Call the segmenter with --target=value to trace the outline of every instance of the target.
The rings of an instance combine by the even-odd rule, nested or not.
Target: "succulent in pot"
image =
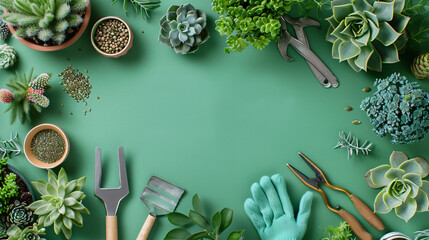
[[[9,236],[8,240],[45,240],[47,239],[40,237],[44,235],[45,235],[45,228],[39,228],[38,224],[34,223],[33,226],[29,226],[23,229],[19,228],[18,226],[14,226],[8,229],[7,231],[7,235]]]
[[[7,69],[11,67],[15,64],[16,60],[16,53],[13,47],[6,44],[2,44],[4,45],[0,45],[0,69]]]
[[[33,222],[33,211],[30,210],[26,202],[22,202],[18,200],[15,200],[13,204],[11,204],[6,212],[7,216],[7,221],[10,225],[23,226],[27,226]]]
[[[381,72],[383,63],[394,63],[399,62],[398,51],[406,45],[405,29],[410,18],[401,13],[404,7],[405,0],[382,1],[366,0],[334,0],[331,2],[333,15],[327,19],[330,25],[326,39],[333,43],[332,50],[332,54],[333,58],[345,61],[357,72],[368,69]]]
[[[170,6],[166,14],[161,18],[160,23],[161,28],[159,36],[159,41],[163,44],[170,47],[178,54],[187,54],[196,52],[199,48],[199,45],[207,41],[209,37],[209,34],[206,28],[206,13],[202,10],[196,9],[190,4],[180,5],[182,6],[174,5]]]
[[[415,78],[420,79],[420,80],[429,78],[429,52],[427,53],[421,54],[417,57],[414,60],[411,66],[411,71]]]
[[[88,23],[90,16],[90,4],[89,0],[75,0],[71,1],[67,0],[0,0],[0,5],[5,8],[5,13],[2,20],[7,23],[11,32],[15,34],[22,43],[28,47],[40,51],[54,51],[62,49],[69,46],[77,40],[83,33]]]
[[[429,211],[429,181],[423,180],[429,173],[429,162],[423,158],[418,157],[409,160],[406,154],[402,152],[394,151],[390,157],[390,164],[382,165],[368,171],[365,177],[369,186],[373,188],[383,188],[377,196],[374,205],[375,212],[386,214],[394,209],[397,216],[408,222],[414,216],[416,212],[425,212]]]
[[[106,57],[115,58],[121,57],[127,53],[131,49],[134,36],[131,27],[127,22],[120,18],[115,16],[108,16],[102,18],[95,23],[92,29],[91,34],[91,42],[95,50],[101,54]]]

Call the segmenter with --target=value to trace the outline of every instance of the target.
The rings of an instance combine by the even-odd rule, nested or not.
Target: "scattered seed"
[[[352,109],[352,107],[348,106],[346,107],[345,108],[346,111],[351,111]]]
[[[59,115],[62,115],[62,111],[59,111]]]
[[[85,116],[87,113],[87,111],[85,110],[83,112]]]
[[[371,90],[371,88],[367,87],[362,90],[365,92],[370,92]]]
[[[91,110],[93,109],[89,108],[89,112],[93,111]]]
[[[49,129],[47,130],[43,130],[37,133],[32,140],[31,145],[31,151],[37,159],[45,163],[53,163],[59,160],[63,155],[65,151],[65,144],[64,140],[60,134],[53,130]]]
[[[68,113],[71,115],[73,115],[73,112]]]
[[[61,108],[63,108],[64,104],[61,104]]]
[[[144,30],[141,30],[141,33],[144,34]]]
[[[85,106],[87,106],[87,102],[85,102]]]
[[[89,70],[85,69],[85,72],[88,73],[88,71]]]
[[[85,99],[89,98],[91,91],[92,86],[90,84],[88,80],[89,76],[85,76],[77,69],[73,69],[70,64],[61,74],[60,72],[59,76],[60,76],[62,81],[59,83],[64,86],[63,90],[71,96],[74,100],[78,102],[82,101],[86,102]]]
[[[356,125],[359,125],[361,122],[358,120],[353,120],[352,123]]]
[[[96,99],[100,99],[101,98],[97,96]]]

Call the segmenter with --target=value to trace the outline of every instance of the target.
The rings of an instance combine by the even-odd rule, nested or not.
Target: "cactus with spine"
[[[6,85],[11,91],[4,89],[0,90],[0,98],[3,103],[9,104],[9,106],[5,112],[11,112],[11,123],[13,123],[19,118],[22,123],[30,119],[30,113],[32,109],[40,113],[42,109],[48,107],[50,102],[48,98],[43,94],[48,87],[47,84],[51,75],[44,73],[40,75],[31,81],[33,73],[33,70],[31,70],[30,74],[21,76],[18,72],[10,77],[10,81]]]
[[[15,52],[13,47],[6,44],[2,44],[4,45],[0,45],[0,69],[7,69],[11,67],[15,64],[16,60],[16,52]]]
[[[418,79],[424,79],[429,78],[429,53],[424,53],[426,54],[422,54],[415,58],[411,67],[412,74]]]
[[[16,28],[16,35],[19,37],[35,37],[44,42],[52,41],[56,44],[59,45],[66,40],[68,28],[77,27],[83,22],[82,14],[83,15],[86,8],[89,3],[88,0],[0,0],[0,5],[7,9],[9,11],[3,17],[3,21],[11,25]]]
[[[4,41],[5,40],[8,38],[10,31],[6,23],[4,23],[0,18],[0,40]]]

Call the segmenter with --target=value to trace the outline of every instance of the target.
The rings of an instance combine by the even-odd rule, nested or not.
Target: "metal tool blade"
[[[101,188],[101,179],[102,175],[101,162],[101,149],[97,147],[96,149],[95,166],[95,188],[94,186],[95,195],[103,201],[105,206],[107,216],[116,216],[117,211],[120,201],[129,193],[129,189],[127,176],[126,165],[125,163],[123,147],[119,147],[118,152],[118,160],[120,179],[120,188]]]
[[[164,215],[174,211],[180,199],[184,192],[184,189],[174,185],[156,176],[152,176],[147,185],[143,191],[140,198],[152,216],[157,216]]]

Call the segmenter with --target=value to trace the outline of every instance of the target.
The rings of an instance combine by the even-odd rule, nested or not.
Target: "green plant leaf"
[[[424,191],[420,190],[419,191],[416,197],[415,198],[417,205],[417,212],[424,212],[429,211],[429,198],[427,194]]]
[[[391,181],[395,179],[401,179],[404,174],[406,174],[407,173],[403,170],[398,168],[392,168],[388,170],[385,175],[385,178]]]
[[[207,219],[202,215],[198,212],[193,210],[190,210],[189,213],[189,218],[191,221],[193,223],[199,226],[204,229],[211,231],[213,230]]]
[[[421,177],[424,178],[428,176],[429,172],[429,162],[425,159],[420,157],[416,157],[418,158],[414,158],[410,160],[415,160],[421,167],[422,168],[422,172]]]
[[[423,171],[423,169],[421,165],[415,160],[411,159],[404,162],[399,166],[399,169],[401,169],[405,171],[407,173],[412,173],[417,174],[420,176],[422,175]]]
[[[390,168],[390,166],[388,165],[382,165],[368,171],[365,177],[369,186],[373,188],[380,188],[388,185],[391,181],[385,177],[385,175]]]
[[[220,231],[221,223],[221,215],[219,211],[215,212],[217,213],[214,213],[211,219],[211,223],[214,230],[216,234],[220,234],[219,229]]]
[[[407,198],[405,202],[400,206],[394,209],[397,215],[397,216],[401,218],[407,222],[415,215],[417,208],[417,204],[416,200],[411,198]]]
[[[177,212],[174,212],[167,214],[167,217],[169,221],[169,222],[176,226],[183,226],[188,224],[191,223],[189,217],[181,213]]]
[[[387,206],[386,205],[383,200],[383,196],[386,192],[386,189],[382,189],[384,190],[380,191],[378,195],[376,196],[374,206],[374,211],[377,213],[381,213],[385,214],[390,212],[391,210],[392,209]]]
[[[198,212],[202,214],[203,212],[202,204],[199,196],[197,195],[199,194],[195,194],[193,197],[192,202],[193,209],[197,212]]]
[[[238,240],[242,239],[244,232],[244,230],[240,231],[234,231],[230,233],[227,239],[228,240]]]
[[[419,187],[421,187],[423,183],[422,182],[421,175],[419,174],[412,173],[408,173],[403,176],[404,181],[405,179],[410,181],[412,182]]]
[[[219,230],[219,234],[221,233],[231,225],[233,220],[233,210],[229,208],[224,208],[223,210],[222,208],[220,215],[221,213],[221,225]]]
[[[215,240],[214,239],[214,238],[210,236],[207,232],[198,232],[196,233],[195,233],[191,235],[187,238],[185,239],[188,240],[198,240],[207,238]]]
[[[187,231],[188,230],[177,228],[168,232],[164,239],[165,240],[184,240],[188,238],[188,237],[192,234]]]
[[[392,168],[397,168],[404,162],[408,160],[408,156],[405,153],[397,151],[393,151],[390,157],[390,163]]]

